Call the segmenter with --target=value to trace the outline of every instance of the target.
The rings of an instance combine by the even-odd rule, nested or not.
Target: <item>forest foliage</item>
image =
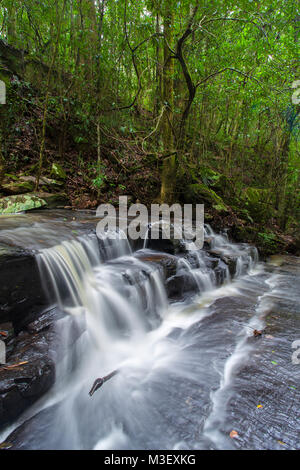
[[[1,107],[1,142],[2,176],[29,168],[37,179],[36,190],[43,174],[48,174],[52,163],[57,162],[68,168],[73,180],[80,172],[87,186],[93,189],[95,202],[111,193],[130,193],[133,197],[147,203],[157,200],[168,202],[204,202],[222,214],[233,214],[250,226],[258,224],[257,236],[271,244],[276,230],[297,233],[300,209],[299,103],[297,85],[299,78],[299,38],[300,16],[298,3],[293,0],[63,0],[2,0],[0,7],[0,78],[7,83],[9,101],[5,111]],[[117,167],[118,178],[113,180],[111,166]],[[26,133],[32,136],[29,147],[26,151]],[[53,154],[49,153],[50,140],[55,141]],[[149,191],[139,191],[139,186],[147,187]]]

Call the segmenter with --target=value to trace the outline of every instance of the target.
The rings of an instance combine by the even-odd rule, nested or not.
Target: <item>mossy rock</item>
[[[247,209],[238,207],[234,205],[231,205],[231,208],[235,214],[236,213],[239,217],[239,218],[243,219],[245,222],[253,224],[254,222],[253,218],[251,217],[249,212]]]
[[[192,184],[187,187],[185,202],[190,203],[198,204],[202,203],[207,204],[212,207],[219,212],[229,212],[222,198],[219,196],[211,189],[202,184],[196,183],[198,184]]]
[[[70,201],[69,202],[68,196],[64,193],[62,192],[53,194],[45,192],[37,192],[39,193],[35,193],[35,194],[46,202],[47,206],[47,208],[52,209],[56,208],[59,206],[64,206],[68,205]]]
[[[44,187],[46,188],[45,192],[49,192],[49,190],[54,192],[60,189],[64,184],[64,182],[52,179],[42,176],[41,176],[39,181],[39,185],[40,187]],[[36,178],[33,176],[20,175],[20,180],[27,182],[33,183],[34,188],[36,183]]]
[[[246,226],[240,225],[235,225],[235,226],[232,230],[232,234],[234,238],[237,242],[252,243],[257,241],[258,233],[258,229],[252,225],[244,225]]]
[[[61,166],[57,163],[53,163],[52,166],[51,171],[51,175],[53,175],[58,179],[64,180],[68,177],[67,176],[65,172]]]
[[[3,184],[2,187],[4,193],[10,195],[15,195],[24,194],[30,192],[34,190],[34,182],[18,182],[15,181],[7,184]]]
[[[208,167],[204,166],[197,170],[193,169],[192,168],[191,173],[194,181],[200,184],[203,184],[208,187],[216,191],[223,196],[229,197],[235,196],[235,192],[234,192],[232,184],[227,176]]]
[[[210,186],[214,187],[218,182],[222,176],[221,174],[215,171],[208,167],[201,167],[199,172],[199,176],[200,176],[202,181],[206,186]]]
[[[241,196],[241,201],[244,205],[244,207],[250,214],[252,218],[256,221],[261,222],[269,219],[272,215],[272,211],[270,211],[270,203],[266,202],[269,200],[269,190],[252,187],[247,187],[243,192]]]
[[[43,207],[47,205],[46,201],[39,197],[34,194],[24,194],[22,195],[17,195],[5,197],[0,199],[0,215],[17,213]]]
[[[4,82],[6,86],[6,88],[7,90],[10,86],[10,79],[8,70],[7,72],[3,69],[4,70],[0,70],[0,80]]]
[[[260,249],[261,252],[265,255],[269,255],[280,252],[283,246],[283,245],[282,241],[278,238],[276,234],[270,231],[266,231],[264,232],[259,232],[258,235],[258,245]]]

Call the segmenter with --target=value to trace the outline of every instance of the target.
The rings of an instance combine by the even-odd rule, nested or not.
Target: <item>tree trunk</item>
[[[7,28],[7,39],[9,44],[12,45],[16,46],[17,45],[17,41],[16,20],[16,8],[15,3],[13,0],[8,7],[7,15],[8,13]]]

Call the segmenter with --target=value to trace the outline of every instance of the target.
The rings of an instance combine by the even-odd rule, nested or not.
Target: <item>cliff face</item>
[[[49,69],[48,65],[31,57],[29,52],[25,50],[16,48],[8,44],[4,40],[0,39],[0,80],[2,80],[9,86],[9,79],[15,76],[30,83],[34,87],[40,87],[41,81],[46,77]],[[56,88],[58,75],[54,69],[52,73],[51,87]],[[63,76],[64,80],[68,80],[66,76]]]
[[[25,59],[28,54],[26,51],[19,50],[8,44],[4,41],[0,39],[0,78],[5,81],[5,79],[13,74],[22,77],[25,75],[26,65]]]

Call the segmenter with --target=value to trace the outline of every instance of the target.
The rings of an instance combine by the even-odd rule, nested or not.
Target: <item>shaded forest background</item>
[[[16,194],[54,194],[68,207],[90,209],[102,202],[117,203],[119,195],[129,195],[132,202],[205,203],[206,221],[218,228],[229,227],[236,240],[255,242],[265,254],[287,250],[299,253],[300,186],[299,121],[299,39],[300,17],[298,2],[290,0],[237,1],[143,0],[2,0],[0,6],[0,79],[7,84],[7,104],[0,107],[0,192],[3,198]]]

